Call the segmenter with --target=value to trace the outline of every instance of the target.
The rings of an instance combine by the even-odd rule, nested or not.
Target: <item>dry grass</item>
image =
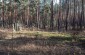
[[[1,32],[0,31],[1,37],[4,36],[5,36],[4,40],[1,40],[0,43],[0,51],[2,51],[8,53],[10,52],[10,55],[84,55],[85,50],[82,50],[85,48],[80,46],[80,45],[84,45],[80,43],[79,42],[77,43],[71,43],[71,41],[69,41],[72,36],[71,34],[64,32],[66,33],[58,32],[53,32],[39,31],[32,31],[28,30],[30,31],[26,30],[18,31],[14,32],[11,30],[0,30]],[[79,38],[82,40],[85,40],[84,36],[83,38]],[[8,54],[3,54],[6,55]]]
[[[17,31],[15,32],[11,30],[13,29],[0,29],[0,31],[6,34],[6,39],[11,39],[13,36],[13,38],[17,38],[19,36],[28,36],[32,37],[36,36],[41,37],[39,36],[47,38],[52,37],[70,37],[72,36],[68,33],[58,32],[52,32],[40,31],[33,31],[27,30]]]
[[[24,38],[21,38],[13,39],[13,43],[12,40],[2,41],[3,42],[0,42],[4,44],[0,44],[0,50],[6,52],[10,52],[10,55],[11,55],[12,52],[12,55],[14,54],[17,55],[30,55],[28,54],[33,55],[75,55],[73,54],[77,55],[81,55],[84,54],[84,50],[82,50],[82,47],[77,46],[78,44],[80,43],[77,44],[76,42],[77,45],[74,45],[71,43],[66,43],[58,42],[57,40],[43,39],[35,39],[37,38],[33,39],[35,38],[30,39],[28,38],[29,39],[22,37]]]
[[[31,31],[27,29],[26,29],[19,31],[15,31],[15,32],[11,30],[13,29],[0,29],[0,33],[2,34],[3,32],[6,37],[4,38],[6,39],[10,39],[20,37],[20,36],[25,37],[26,36],[30,38],[36,38],[34,37],[44,38],[48,38],[53,37],[57,38],[55,37],[60,38],[70,38],[68,39],[72,38],[73,35],[72,34],[68,32],[69,33],[65,32],[54,32],[40,31]],[[83,31],[83,35],[81,31],[80,34],[79,32],[77,36],[76,34],[77,37],[84,40],[85,38],[84,32]]]

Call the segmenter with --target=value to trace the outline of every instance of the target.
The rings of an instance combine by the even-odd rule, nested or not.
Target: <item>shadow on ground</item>
[[[73,54],[78,55],[84,55],[85,53],[84,54],[85,50],[84,45],[85,45],[83,41],[83,43],[81,42],[71,42],[72,38],[68,39],[70,38],[65,38],[55,37],[51,37],[46,39],[44,38],[31,38],[23,37],[20,37],[11,39],[0,40],[0,55],[75,55]],[[70,42],[68,42],[69,39]]]

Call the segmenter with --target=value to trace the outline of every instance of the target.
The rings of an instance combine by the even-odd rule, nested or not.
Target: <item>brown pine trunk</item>
[[[5,24],[4,23],[4,0],[2,0],[2,19],[3,23],[2,21],[2,26],[4,29]]]
[[[65,29],[67,32],[68,28],[68,21],[69,9],[69,0],[66,0],[66,6],[67,4],[66,11],[66,19],[65,23],[66,23]]]
[[[75,5],[75,0],[74,1],[74,15],[72,25],[72,30],[75,30],[75,18],[76,20],[75,14],[76,16],[75,12],[76,11],[75,8],[76,3]]]
[[[39,29],[39,18],[40,20],[39,15],[39,0],[36,2],[38,2],[37,5],[37,29]]]
[[[52,31],[54,26],[53,21],[54,21],[53,16],[53,0],[51,2],[51,14],[50,25],[50,30]]]

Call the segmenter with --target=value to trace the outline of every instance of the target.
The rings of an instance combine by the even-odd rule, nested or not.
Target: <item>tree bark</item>
[[[54,25],[53,20],[54,22],[53,15],[53,0],[51,2],[51,14],[50,25],[50,30],[53,30]]]

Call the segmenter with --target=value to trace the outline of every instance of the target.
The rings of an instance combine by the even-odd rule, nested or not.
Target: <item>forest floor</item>
[[[14,31],[11,29],[0,29],[0,32],[1,36],[5,36],[3,38],[7,39],[16,38],[22,36],[23,37],[28,36],[32,38],[38,37],[39,38],[47,38],[54,37],[58,38],[56,37],[61,38],[73,38],[75,35],[75,38],[79,38],[80,39],[85,40],[85,32],[84,31],[80,32],[79,32],[76,34],[75,34],[72,32],[57,32],[59,31],[53,32],[44,31],[40,31],[32,30],[34,31],[26,29],[19,31]]]
[[[71,34],[73,33],[61,32],[55,32],[39,31],[32,31],[28,30],[16,31],[17,32],[13,31],[11,30],[13,29],[0,29],[0,36],[1,34],[0,39],[0,55],[85,55],[85,42],[84,31],[83,33],[81,32],[77,34],[79,35],[75,35],[76,39],[72,36],[75,36]]]

